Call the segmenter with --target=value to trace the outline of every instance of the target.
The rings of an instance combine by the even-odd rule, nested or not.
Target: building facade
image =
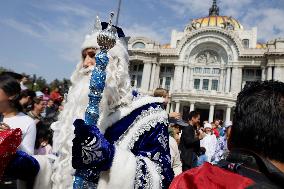
[[[145,93],[152,94],[155,89],[159,87],[165,88],[170,91],[170,102],[167,107],[168,112],[176,111],[182,113],[183,115],[189,111],[196,110],[200,111],[202,119],[211,122],[215,118],[222,119],[228,121],[232,119],[232,111],[235,105],[237,95],[247,82],[262,80],[278,80],[284,82],[284,39],[276,39],[269,41],[265,44],[261,44],[257,43],[257,28],[253,28],[249,30],[245,30],[239,21],[231,17],[219,15],[219,9],[215,0],[212,6],[209,10],[209,16],[195,19],[185,27],[184,31],[172,31],[170,44],[162,45],[153,40],[143,37],[131,38],[128,43],[128,47],[130,56],[130,74],[132,86]]]

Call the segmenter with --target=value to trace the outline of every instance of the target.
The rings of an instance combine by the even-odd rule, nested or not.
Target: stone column
[[[232,75],[233,81],[232,79],[231,91],[237,94],[238,93],[241,91],[242,83],[242,69],[238,67],[233,67],[232,71]]]
[[[188,85],[188,89],[191,90],[193,89],[193,72],[194,74],[193,69],[195,68],[189,68],[189,73],[188,82],[189,80]]]
[[[272,80],[273,79],[272,76],[272,67],[270,66],[268,66],[267,71],[267,80]]]
[[[262,71],[261,78],[262,81],[265,81],[266,76],[265,73],[265,67],[261,67]]]
[[[175,66],[174,79],[174,90],[176,91],[180,91],[182,86],[181,87],[182,82],[183,70],[183,66],[181,65],[177,65]]]
[[[174,105],[172,101],[171,103],[170,110],[170,114],[171,112],[175,112],[174,111],[173,105]]]
[[[279,81],[283,82],[284,79],[282,69],[283,71],[284,67],[283,67],[278,66],[274,67],[274,70],[273,79]]]
[[[162,88],[166,89],[165,88],[166,77],[163,77],[162,82]]]
[[[150,86],[150,90],[154,90],[155,75],[156,71],[156,64],[154,63],[152,67],[151,75]]]
[[[215,104],[210,104],[209,116],[208,121],[210,123],[213,121],[214,113]]]
[[[188,73],[188,66],[184,66],[183,80],[182,83],[182,88],[184,91],[187,90],[187,85],[188,81],[187,83]]]
[[[142,83],[141,87],[144,92],[148,92],[150,83],[151,71],[152,63],[150,62],[144,62],[144,65],[142,77]]]
[[[178,100],[176,103],[175,112],[178,112],[179,114],[180,110],[180,102]]]
[[[232,68],[228,67],[226,73],[226,79],[225,88],[225,92],[228,93],[230,92],[230,88],[231,76],[231,69]]]
[[[193,111],[194,111],[195,107],[195,102],[190,102],[190,112]]]
[[[230,115],[231,117],[231,106],[227,106],[226,111],[226,122],[230,121],[231,120]]]
[[[220,73],[220,78],[219,82],[218,91],[223,92],[224,92],[223,88],[224,84],[223,86],[224,82],[224,70],[225,69],[221,68]]]
[[[212,87],[212,79],[209,79],[208,88],[209,93],[210,92]]]
[[[172,77],[171,78],[170,87],[170,91],[173,91],[173,85],[174,81]]]
[[[155,78],[154,76],[155,79],[154,84],[154,89],[158,88],[160,84],[159,81],[160,83],[159,77],[160,79],[160,66],[158,63],[156,66]]]

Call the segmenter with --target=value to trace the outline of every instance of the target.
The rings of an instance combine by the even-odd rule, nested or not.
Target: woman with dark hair
[[[34,154],[34,149],[36,134],[36,128],[34,120],[29,117],[22,112],[22,107],[20,103],[20,95],[21,91],[20,84],[13,78],[9,76],[5,75],[1,75],[0,78],[0,114],[2,115],[0,127],[0,132],[4,130],[10,129],[20,128],[22,132],[22,141],[19,149],[29,154]]]
[[[46,106],[46,105],[45,101],[42,98],[36,97],[34,99],[33,97],[31,111],[30,111],[26,114],[31,117],[31,118],[36,121],[35,122],[36,124],[43,119],[41,115],[43,112]]]

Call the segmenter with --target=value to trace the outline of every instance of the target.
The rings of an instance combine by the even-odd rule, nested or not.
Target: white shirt
[[[206,151],[205,153],[208,158],[208,161],[211,162],[212,157],[214,154],[216,149],[217,143],[217,139],[215,135],[216,134],[206,134],[206,136],[201,140],[200,141],[200,147],[203,147],[207,150]]]
[[[180,155],[177,143],[175,139],[173,137],[169,136],[169,143],[171,158],[171,165],[174,172],[175,176],[180,175],[178,174],[182,173],[182,164],[180,160]]]
[[[36,136],[36,126],[34,120],[28,116],[21,112],[15,116],[7,118],[4,118],[3,121],[5,123],[11,128],[13,129],[20,128],[22,132],[22,141],[19,147],[19,150],[21,150],[31,155],[35,154],[34,153],[34,149]]]

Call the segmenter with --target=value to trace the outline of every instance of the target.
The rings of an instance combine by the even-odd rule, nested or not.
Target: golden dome
[[[239,22],[239,21],[231,17],[225,16],[219,16],[219,7],[217,6],[217,2],[218,1],[214,0],[213,1],[212,7],[209,10],[209,16],[192,20],[191,24],[189,24],[186,28],[186,30],[190,30],[188,31],[195,30],[200,28],[209,27],[217,27],[229,30],[238,30],[243,29],[243,27]]]
[[[193,29],[197,29],[207,27],[217,27],[225,29],[235,30],[239,30],[244,28],[243,27],[240,23],[240,22],[235,19],[231,17],[225,16],[221,16],[215,15],[217,16],[211,16],[195,19],[193,19],[191,23],[188,27],[188,29],[192,30]]]

